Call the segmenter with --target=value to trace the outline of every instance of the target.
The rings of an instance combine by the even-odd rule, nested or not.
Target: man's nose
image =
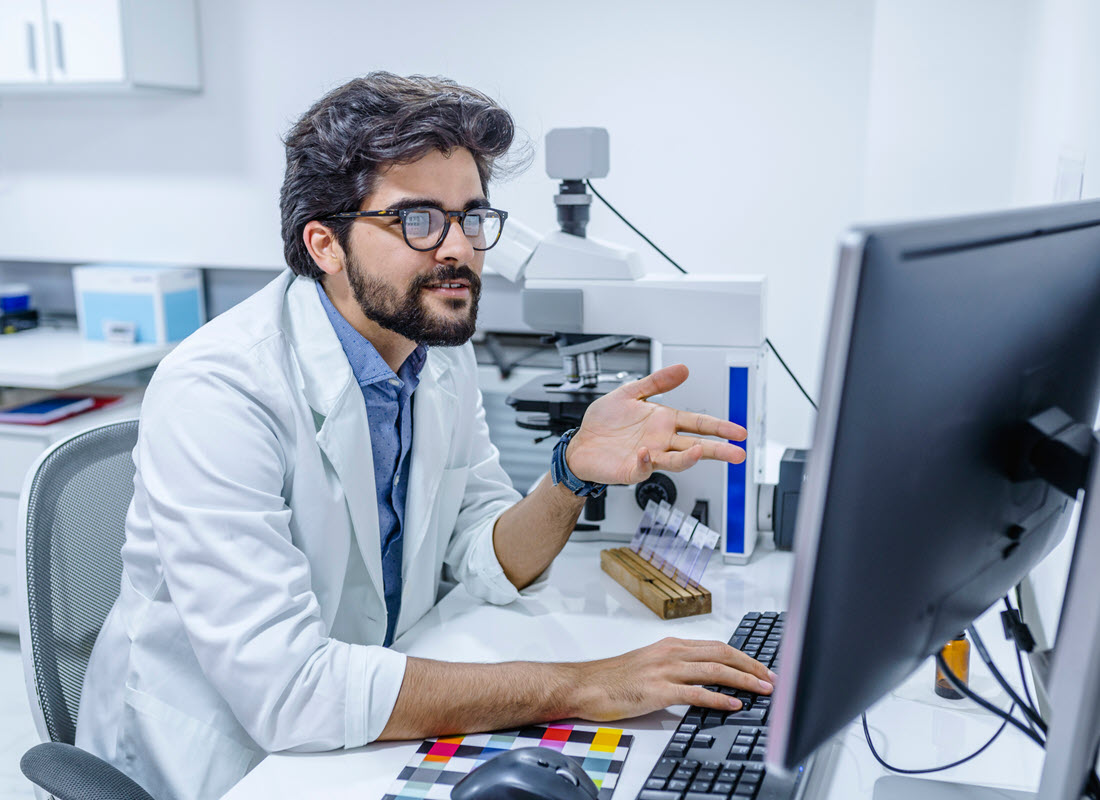
[[[470,241],[463,231],[461,223],[456,219],[452,219],[449,229],[443,241],[436,250],[437,260],[456,261],[460,263],[469,263],[473,258],[475,252]]]

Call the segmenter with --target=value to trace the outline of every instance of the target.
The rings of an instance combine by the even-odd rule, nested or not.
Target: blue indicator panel
[[[725,553],[741,554],[745,552],[746,485],[748,460],[739,464],[727,464],[726,540]],[[748,367],[729,367],[728,419],[748,429],[748,395],[749,373]]]

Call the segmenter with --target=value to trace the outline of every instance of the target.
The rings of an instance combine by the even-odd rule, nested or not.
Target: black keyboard
[[[791,800],[798,792],[802,771],[789,775],[772,775],[765,770],[763,763],[767,739],[767,721],[772,698],[730,688],[711,685],[706,688],[739,698],[744,706],[738,711],[728,712],[691,706],[686,713],[638,796],[638,800]],[[745,614],[729,643],[774,670],[786,614],[773,612]]]

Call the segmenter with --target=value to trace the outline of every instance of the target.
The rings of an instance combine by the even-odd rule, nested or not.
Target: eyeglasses
[[[490,249],[499,241],[508,212],[490,208],[477,208],[465,211],[447,211],[431,205],[393,210],[346,212],[328,215],[325,219],[351,219],[363,217],[400,217],[404,239],[409,247],[418,251],[430,251],[439,247],[447,237],[452,219],[457,219],[462,230],[476,252]]]

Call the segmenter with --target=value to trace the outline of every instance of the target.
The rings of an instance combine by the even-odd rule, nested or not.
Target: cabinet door
[[[54,83],[117,83],[125,79],[122,35],[121,0],[45,0],[47,35],[50,57],[50,73]]]
[[[47,80],[48,72],[42,0],[1,0],[0,5],[0,83],[16,84],[41,83]]]

